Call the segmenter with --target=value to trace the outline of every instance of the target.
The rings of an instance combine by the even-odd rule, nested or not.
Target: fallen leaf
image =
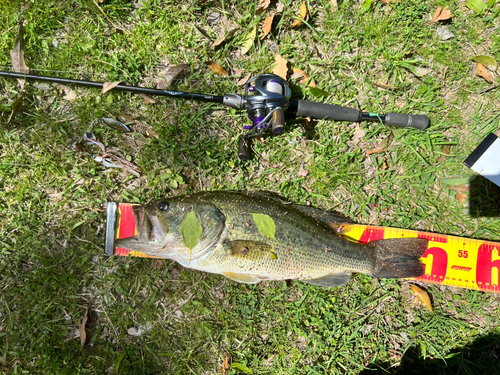
[[[450,10],[447,5],[443,10],[440,5],[438,7],[432,18],[431,22],[434,23],[439,21],[443,21],[447,20],[451,18],[451,10]]]
[[[465,5],[470,9],[474,11],[476,14],[480,14],[481,13],[486,9],[486,4],[482,1],[484,0],[466,0],[466,1]]]
[[[331,0],[330,3],[331,1],[331,6],[333,10],[334,11],[336,11],[334,12],[338,11],[338,4],[337,0]]]
[[[217,63],[213,61],[208,61],[204,63],[208,66],[209,70],[210,69],[219,75],[223,75],[228,76],[228,72],[224,69]]]
[[[436,33],[437,36],[440,40],[445,41],[450,39],[454,37],[454,35],[446,26],[442,26],[437,28]]]
[[[387,165],[386,160],[384,157],[383,163],[381,168],[382,170],[386,170],[387,169]]]
[[[293,67],[293,71],[294,73],[291,78],[291,79],[302,78],[299,83],[306,84],[310,77],[307,73],[300,69],[295,67]],[[314,81],[310,80],[308,86],[311,87],[317,87]]]
[[[430,298],[427,293],[427,292],[417,286],[413,285],[410,285],[411,290],[412,290],[420,302],[432,312],[433,312],[432,306],[431,303]]]
[[[256,11],[256,15],[259,15],[265,10],[269,7],[271,0],[260,0],[257,6]]]
[[[320,89],[316,87],[309,87],[309,89],[312,95],[317,98],[321,97],[325,97],[325,98],[330,96],[330,93],[322,89]]]
[[[385,152],[387,147],[391,142],[393,137],[392,133],[390,133],[390,135],[381,141],[372,149],[368,151],[366,155],[377,154]]]
[[[25,94],[23,91],[21,94],[16,100],[11,107],[11,113],[7,122],[5,125],[7,126],[10,125],[16,116],[23,103],[24,98]]]
[[[213,12],[209,14],[207,18],[207,22],[211,25],[213,25],[217,23],[220,19],[221,18],[221,14],[217,12]]]
[[[253,373],[249,368],[239,363],[232,363],[231,367],[232,369],[236,369],[239,372],[243,372],[243,373],[252,375]]]
[[[273,74],[277,75],[286,80],[287,78],[288,66],[287,68],[288,61],[282,57],[278,54],[276,54],[275,57],[276,66],[272,69]]]
[[[18,29],[18,36],[14,47],[10,53],[10,57],[11,63],[15,72],[20,73],[28,73],[29,69],[26,64],[24,58],[24,28],[21,22]],[[18,79],[21,90],[23,90],[25,85],[25,80],[22,79]]]
[[[449,146],[447,145],[443,145],[442,148],[441,152],[444,154],[442,155],[436,159],[436,162],[440,162],[446,159],[446,155],[449,155],[450,151],[451,151]]]
[[[484,66],[480,63],[476,63],[475,72],[476,75],[480,76],[486,80],[487,81],[491,83],[493,82],[493,77]]]
[[[246,54],[251,48],[253,45],[256,35],[257,30],[257,26],[258,25],[254,26],[252,30],[247,36],[243,44],[241,52],[242,55]]]
[[[230,367],[229,366],[229,358],[226,354],[224,361],[220,370],[221,374],[223,375],[227,375],[228,372]]]
[[[292,28],[295,28],[299,27],[303,24],[302,20],[307,20],[308,15],[306,1],[303,1],[300,8],[300,14],[299,18],[301,19],[295,19],[295,20],[291,25]]]
[[[235,32],[239,30],[241,28],[237,25],[236,25],[233,27],[228,31],[216,40],[212,45],[212,47],[216,47],[218,46],[231,37],[235,34]]]
[[[55,83],[54,86],[55,86],[61,90],[64,93],[63,98],[64,99],[70,101],[72,101],[76,99],[76,93],[69,87],[65,85]]]
[[[121,81],[118,81],[114,82],[105,82],[103,85],[102,93],[104,94],[105,93],[110,90],[111,90],[121,83]]]
[[[108,126],[116,130],[126,133],[131,132],[131,129],[121,122],[111,118],[101,118],[101,121]]]
[[[24,30],[21,22],[18,29],[18,36],[14,47],[10,53],[11,61],[14,71],[18,73],[28,73],[29,69],[26,64],[24,58]]]
[[[492,71],[496,71],[498,69],[498,65],[495,59],[492,57],[485,55],[476,55],[478,56],[473,56],[471,59],[476,62],[481,64],[486,68]]]
[[[468,184],[464,184],[460,185],[456,185],[451,188],[456,191],[458,193],[470,193],[470,185]]]
[[[145,94],[142,93],[138,94],[142,97],[145,102],[153,104],[156,104],[156,100],[149,96]]]
[[[463,203],[466,199],[467,197],[468,196],[462,193],[458,193],[456,197],[459,203]]]
[[[262,33],[260,37],[261,41],[262,40],[270,33],[272,26],[274,15],[269,15],[264,22],[262,29]]]
[[[363,138],[366,134],[366,132],[360,128],[357,128],[354,133],[353,136],[352,141],[358,141]]]
[[[159,82],[156,88],[162,90],[163,90],[169,87],[173,82],[176,79],[187,69],[189,68],[189,64],[180,64],[182,65],[170,66],[167,70],[163,80]]]
[[[301,162],[299,169],[298,176],[301,177],[305,177],[307,176],[309,171],[304,169],[303,166],[303,165]]]
[[[191,210],[184,218],[179,226],[179,231],[183,238],[183,244],[191,250],[197,245],[202,234],[203,230],[199,221],[195,213]]]
[[[251,76],[250,72],[249,74],[248,74],[242,78],[237,82],[237,86],[241,86],[245,85],[250,78]]]
[[[81,346],[84,347],[87,339],[86,326],[86,325],[88,318],[88,308],[87,308],[79,328],[80,332],[80,338]]]

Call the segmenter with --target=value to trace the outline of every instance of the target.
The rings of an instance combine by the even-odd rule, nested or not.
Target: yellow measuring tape
[[[357,242],[366,243],[382,239],[399,238],[425,238],[429,240],[428,247],[421,260],[425,265],[425,274],[415,279],[433,283],[480,290],[490,292],[500,292],[499,280],[500,260],[499,250],[500,243],[411,230],[353,224],[347,224],[339,227],[338,232],[347,239]],[[125,238],[137,235],[134,215],[132,209],[133,205],[120,203],[118,209],[116,231],[116,238]],[[115,248],[115,255],[156,258],[141,252]]]
[[[341,226],[339,233],[346,238],[357,242],[366,243],[382,239],[399,238],[425,238],[429,240],[428,247],[421,260],[426,266],[424,275],[415,279],[428,282],[491,292],[500,292],[499,280],[500,260],[499,252],[500,243],[425,232],[401,229],[353,224]]]

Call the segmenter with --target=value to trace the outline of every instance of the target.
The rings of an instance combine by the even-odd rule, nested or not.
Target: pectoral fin
[[[237,282],[250,284],[254,284],[260,282],[262,279],[257,276],[253,275],[240,274],[231,272],[224,272],[223,275],[232,280]]]
[[[226,247],[230,255],[235,257],[244,259],[257,261],[262,259],[269,258],[270,254],[273,250],[272,246],[262,242],[258,241],[237,240],[235,241],[229,241],[224,244]]]
[[[316,279],[306,280],[299,280],[301,281],[310,284],[318,286],[327,287],[336,287],[344,285],[349,282],[351,277],[351,273],[338,273],[336,274],[332,274],[321,277]]]

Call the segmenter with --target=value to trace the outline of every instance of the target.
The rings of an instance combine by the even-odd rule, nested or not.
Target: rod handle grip
[[[385,115],[385,119],[384,123],[389,126],[393,126],[403,128],[410,127],[421,130],[426,129],[429,125],[429,118],[424,115],[415,115],[396,113],[388,113]]]
[[[305,117],[309,117],[317,119],[327,119],[337,121],[344,121],[357,122],[361,120],[361,113],[358,109],[330,104],[320,103],[302,100],[298,100],[297,116]]]

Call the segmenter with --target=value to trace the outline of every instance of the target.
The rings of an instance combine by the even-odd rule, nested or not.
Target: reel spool
[[[248,154],[249,140],[254,137],[260,135],[270,128],[273,134],[277,135],[283,133],[285,122],[285,111],[288,109],[291,92],[287,82],[280,77],[273,74],[262,74],[250,79],[245,86],[244,106],[247,111],[248,117],[252,121],[252,125],[248,125],[243,128],[249,130],[240,141],[238,151],[238,155],[241,160],[248,160]]]

